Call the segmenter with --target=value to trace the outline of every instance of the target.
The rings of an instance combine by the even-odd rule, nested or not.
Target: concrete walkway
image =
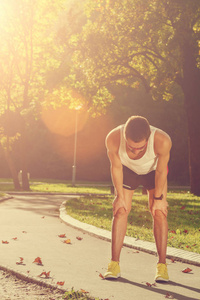
[[[165,284],[156,284],[156,286],[148,286],[154,283],[155,270],[157,259],[154,244],[138,241],[127,237],[124,244],[128,245],[123,247],[120,262],[122,277],[117,280],[103,280],[99,275],[105,273],[110,257],[110,232],[100,230],[95,227],[81,223],[67,216],[63,208],[62,203],[67,200],[70,196],[58,195],[13,195],[12,199],[0,201],[0,238],[4,243],[0,242],[0,268],[10,270],[28,280],[37,281],[41,284],[57,286],[57,282],[64,282],[63,289],[70,290],[73,286],[75,290],[85,289],[91,296],[109,300],[142,299],[164,299],[167,295],[169,299],[176,299],[185,300],[200,299],[200,256],[186,251],[180,251],[168,248],[168,267],[170,282]],[[38,277],[42,272],[50,272],[50,278],[42,278]],[[41,257],[42,265],[38,265],[33,262],[37,257]],[[192,271],[184,274],[182,270],[189,267]],[[170,257],[176,258],[177,262],[172,263]],[[20,257],[24,258],[22,264],[15,264],[20,262]],[[61,234],[65,234],[67,238],[59,238]],[[70,238],[71,244],[63,243]]]

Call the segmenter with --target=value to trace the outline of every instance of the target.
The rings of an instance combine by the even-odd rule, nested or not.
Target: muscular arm
[[[162,193],[164,196],[162,200],[154,200],[151,209],[152,214],[154,217],[156,209],[157,210],[161,210],[167,217],[167,208],[168,204],[166,198],[166,189],[167,175],[168,171],[167,168],[170,155],[171,146],[172,146],[171,140],[167,134],[160,132],[156,132],[155,137],[155,152],[156,152],[158,156],[158,160],[155,177],[155,188],[154,193],[155,197],[160,197]]]
[[[110,162],[110,167],[112,180],[115,190],[115,199],[113,203],[113,214],[115,215],[117,211],[120,207],[124,207],[126,211],[126,206],[124,202],[123,187],[123,168],[118,153],[120,141],[120,133],[119,129],[116,128],[107,135],[106,142],[107,154],[109,158]]]
[[[158,132],[157,131],[155,138],[155,147],[158,157],[158,161],[156,170],[155,181],[155,197],[159,197],[163,192],[164,186],[167,180],[167,175],[168,171],[167,169],[170,156],[170,152],[172,144],[171,141],[170,137],[166,134]]]

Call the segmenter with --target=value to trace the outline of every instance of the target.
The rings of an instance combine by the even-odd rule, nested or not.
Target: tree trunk
[[[21,160],[22,178],[22,189],[27,191],[30,190],[28,174],[27,159],[27,142],[26,135],[23,128],[23,131],[21,137]]]
[[[200,196],[200,70],[196,66],[196,60],[194,56],[195,50],[190,40],[190,43],[185,44],[184,51],[183,77],[183,83],[182,87],[184,92],[185,98],[185,105],[187,117],[188,126],[189,152],[189,164],[190,178],[191,192],[195,195]]]
[[[11,156],[10,152],[9,137],[7,137],[7,143],[5,153],[5,157],[9,167],[13,181],[14,185],[14,189],[16,190],[20,190],[21,188],[17,172]]]

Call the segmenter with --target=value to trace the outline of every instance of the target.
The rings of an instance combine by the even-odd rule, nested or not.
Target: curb
[[[6,195],[2,197],[0,197],[0,202],[2,202],[13,198],[14,197],[8,194],[4,194]]]
[[[57,290],[63,293],[63,294],[68,290],[66,289],[62,289],[62,288],[57,286],[56,284],[52,284],[44,282],[42,279],[38,279],[33,277],[31,277],[21,272],[18,272],[8,267],[7,267],[0,265],[0,270],[7,272],[13,275],[19,279],[25,281],[29,283],[36,284],[42,287],[48,288],[53,290]]]
[[[85,232],[91,235],[104,240],[111,242],[111,232],[104,229],[98,228],[92,225],[87,224],[79,221],[75,219],[68,215],[67,214],[66,207],[65,205],[67,201],[64,201],[60,207],[60,219],[65,223],[70,226],[83,232]],[[200,266],[200,254],[179,249],[171,247],[167,247],[167,258],[182,262],[182,263],[186,263],[197,266]],[[135,238],[126,236],[123,245],[127,247],[131,248],[148,253],[153,255],[157,255],[157,252],[155,243],[139,240]]]

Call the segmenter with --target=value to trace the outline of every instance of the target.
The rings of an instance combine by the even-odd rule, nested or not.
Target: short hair
[[[125,124],[124,131],[124,135],[125,139],[130,139],[135,142],[137,143],[140,142],[145,139],[148,140],[149,137],[151,132],[150,130],[150,126],[148,121],[146,118],[139,116],[131,116],[127,121]]]

